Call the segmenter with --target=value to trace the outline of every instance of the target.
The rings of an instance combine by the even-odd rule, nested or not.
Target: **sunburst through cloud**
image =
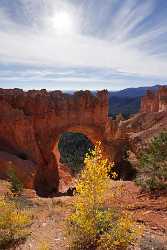
[[[147,1],[143,0],[94,0],[90,1],[86,0],[82,1],[54,0],[17,0],[13,1],[7,0],[0,0],[0,83],[1,87],[9,87],[16,86],[25,89],[29,88],[68,89],[99,89],[103,88],[112,89],[121,89],[127,87],[135,87],[142,85],[165,84],[167,77],[166,69],[167,65],[166,55],[167,53],[167,2],[162,0],[151,0]]]

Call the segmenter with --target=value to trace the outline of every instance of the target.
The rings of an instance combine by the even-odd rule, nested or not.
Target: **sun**
[[[73,33],[74,31],[74,21],[72,15],[69,15],[71,14],[65,11],[61,11],[63,12],[60,12],[54,15],[54,16],[51,21],[52,21],[52,25],[55,30],[58,34],[66,34]]]

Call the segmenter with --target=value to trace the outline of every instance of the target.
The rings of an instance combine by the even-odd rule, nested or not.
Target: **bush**
[[[144,190],[148,190],[150,191],[163,189],[167,189],[167,132],[162,132],[159,136],[154,138],[151,142],[149,146],[145,151],[141,153],[140,160],[141,172],[139,177],[136,181]]]
[[[0,249],[5,249],[17,243],[22,240],[26,239],[30,232],[29,233],[28,227],[30,226],[31,220],[29,213],[24,210],[19,209],[14,201],[1,197],[0,200]]]
[[[114,208],[106,208],[104,205],[104,196],[108,188],[110,181],[108,173],[111,172],[112,167],[107,160],[103,159],[102,154],[100,147],[100,144],[97,144],[91,154],[87,155],[84,162],[85,166],[81,174],[76,186],[76,191],[74,205],[75,210],[69,217],[67,221],[67,234],[69,241],[70,249],[78,250],[87,249],[123,249],[127,247],[131,243],[135,240],[137,233],[136,228],[130,217],[125,213],[118,210]],[[115,176],[115,173],[112,175]]]
[[[23,190],[23,185],[21,181],[17,176],[16,172],[14,168],[10,168],[8,172],[8,176],[10,184],[10,189],[12,193],[16,195],[16,194],[20,194]]]

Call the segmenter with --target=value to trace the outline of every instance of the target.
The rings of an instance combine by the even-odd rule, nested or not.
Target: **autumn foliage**
[[[125,248],[134,241],[137,235],[136,225],[132,222],[132,218],[128,215],[122,211],[119,211],[115,208],[107,208],[105,205],[105,194],[108,189],[110,182],[109,171],[111,175],[112,165],[107,160],[103,158],[102,152],[100,147],[100,143],[97,143],[94,150],[87,154],[84,162],[85,166],[79,177],[76,187],[76,191],[74,205],[74,211],[68,219],[67,222],[67,230],[69,241],[70,249],[93,249],[123,249]],[[112,175],[115,176],[115,174],[113,171]],[[115,194],[112,196],[115,197]]]
[[[29,228],[29,227],[31,223],[31,217],[28,211],[21,209],[17,206],[16,202],[12,201],[12,199],[4,198],[6,197],[1,197],[0,200],[0,249],[5,249],[9,247],[9,246],[13,246],[20,241],[25,239],[29,234],[30,233]]]

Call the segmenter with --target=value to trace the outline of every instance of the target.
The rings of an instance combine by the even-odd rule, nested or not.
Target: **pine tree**
[[[167,187],[167,132],[161,132],[159,136],[155,137],[151,142],[148,148],[141,154],[140,161],[141,170],[142,178],[138,178],[137,183],[138,183],[145,189],[151,190],[160,189],[164,188],[165,190]]]

